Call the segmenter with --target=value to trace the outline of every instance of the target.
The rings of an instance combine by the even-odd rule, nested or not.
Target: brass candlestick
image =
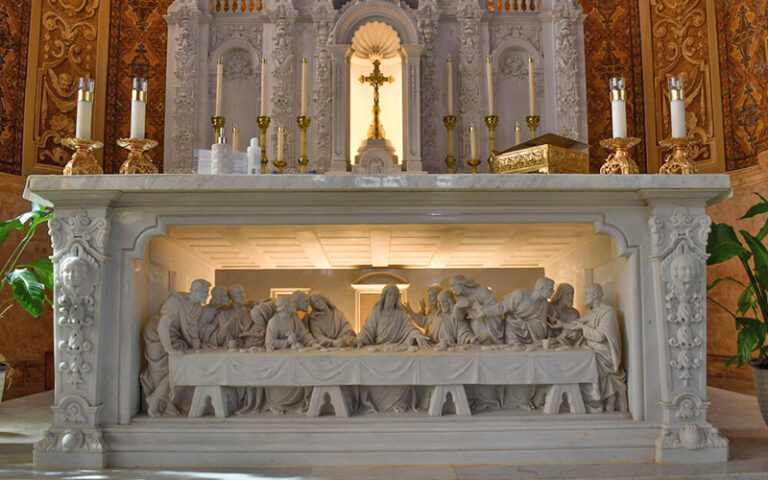
[[[270,125],[271,119],[269,116],[257,116],[257,123],[260,129],[260,139],[261,161],[260,160],[261,167],[260,174],[266,174],[267,172],[268,160],[266,152],[266,132]]]
[[[218,140],[218,138],[224,135],[225,117],[221,116],[213,116],[211,119],[211,123],[214,130],[214,138],[213,144]]]
[[[539,126],[540,122],[540,117],[537,115],[530,115],[526,117],[526,121],[527,125],[530,129],[531,139],[536,138],[536,131]]]
[[[665,157],[664,162],[659,171],[660,174],[694,174],[697,170],[695,163],[691,158],[691,145],[697,143],[693,137],[684,137],[682,138],[674,138],[666,139],[660,142],[661,147],[673,150]]]
[[[455,115],[447,115],[443,117],[443,123],[447,130],[447,154],[445,161],[447,168],[447,173],[451,174],[454,173],[455,158],[454,153],[453,130],[456,126],[457,118]]]
[[[279,173],[283,173],[283,169],[287,166],[287,162],[284,160],[282,160],[277,159],[272,162],[275,167]]]
[[[489,165],[491,164],[494,156],[495,144],[495,129],[498,124],[498,116],[494,115],[490,115],[485,117],[485,122],[487,127],[489,131],[489,154],[488,159]]]
[[[117,145],[130,151],[127,158],[121,166],[119,170],[119,174],[155,174],[159,173],[158,169],[144,153],[144,152],[157,146],[158,142],[155,140],[144,138],[121,138],[116,141]]]
[[[474,158],[467,161],[467,164],[472,168],[472,172],[473,174],[477,174],[477,167],[481,164],[481,160],[479,159]]]
[[[606,160],[605,164],[600,168],[600,174],[639,174],[639,169],[632,157],[631,150],[633,148],[641,142],[641,138],[631,137],[626,138],[613,138],[601,140],[600,145],[605,148],[612,151]]]
[[[103,147],[103,143],[99,141],[87,139],[66,138],[61,141],[62,146],[75,150],[70,160],[65,166],[63,171],[63,175],[84,175],[103,174],[103,169],[97,162],[91,151]]]
[[[298,116],[297,119],[297,123],[301,131],[300,155],[298,159],[298,163],[300,167],[300,173],[306,173],[307,169],[308,159],[307,154],[307,130],[311,122],[311,118],[308,116]]]

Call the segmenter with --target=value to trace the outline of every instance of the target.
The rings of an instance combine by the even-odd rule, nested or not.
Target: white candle
[[[515,124],[515,145],[518,145],[522,143],[521,138],[521,127],[518,121]]]
[[[261,107],[260,116],[265,117],[267,110],[267,60],[263,57],[261,67]]]
[[[131,111],[130,138],[145,138],[146,107],[147,97],[147,82],[145,78],[135,77],[133,83],[131,102]]]
[[[534,61],[532,57],[533,56],[529,56],[529,97],[530,103],[529,107],[530,115],[533,116],[536,114],[535,101],[535,89],[534,66]]]
[[[284,152],[283,148],[284,140],[284,127],[278,127],[277,140],[277,161],[283,161],[284,157]]]
[[[476,130],[474,124],[470,124],[469,133],[470,131],[470,159],[476,159],[477,157]]]
[[[494,115],[494,105],[493,80],[492,61],[491,56],[487,58],[486,70],[488,97],[488,115]]]
[[[232,151],[238,151],[239,143],[239,128],[237,124],[235,124],[234,126],[233,124],[232,141]]]
[[[301,66],[301,111],[300,116],[307,116],[308,92],[308,65],[307,58],[303,58]]]
[[[673,138],[683,138],[687,136],[687,131],[685,121],[685,101],[683,83],[682,78],[673,78],[669,78],[670,95],[671,129],[671,134]]]
[[[217,62],[216,90],[215,97],[215,116],[222,116],[222,97],[223,75],[223,65],[222,60],[220,57]]]
[[[78,139],[83,139],[87,140],[91,139],[92,107],[93,103],[94,81],[89,78],[80,78],[77,99],[76,129],[75,136]]]
[[[615,77],[610,79],[610,95],[612,114],[612,124],[613,138],[627,138],[626,108],[626,96],[624,79],[620,77]]]
[[[447,115],[452,116],[453,114],[453,83],[452,62],[452,58],[448,57],[446,61],[447,90]]]

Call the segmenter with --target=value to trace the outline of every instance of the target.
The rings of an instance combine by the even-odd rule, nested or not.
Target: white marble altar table
[[[498,385],[533,384],[553,385],[544,408],[546,415],[558,412],[563,393],[568,394],[571,413],[585,413],[578,383],[597,383],[598,378],[595,354],[589,349],[547,350],[506,346],[495,349],[475,346],[445,352],[429,349],[389,351],[387,346],[375,346],[361,349],[342,349],[294,351],[286,350],[267,352],[250,351],[202,350],[170,358],[170,381],[172,386],[196,386],[190,416],[201,415],[205,398],[210,397],[217,416],[227,416],[221,386],[314,386],[308,416],[317,416],[325,394],[329,395],[337,416],[349,416],[339,386],[345,385],[434,385],[429,411],[430,415],[440,416],[447,392],[451,393],[459,415],[470,415],[463,384]]]

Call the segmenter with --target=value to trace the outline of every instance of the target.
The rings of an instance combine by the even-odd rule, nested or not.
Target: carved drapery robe
[[[426,321],[424,326],[425,332],[430,338],[430,340],[436,343],[443,342],[449,344],[466,344],[471,343],[475,336],[472,332],[467,321],[463,318],[459,318],[451,312],[433,312],[427,316]]]
[[[505,296],[503,301],[490,310],[486,310],[486,314],[505,314],[504,333],[506,343],[530,343],[547,338],[549,329],[547,322],[548,302],[546,298],[534,300],[531,291],[526,289],[519,289]]]
[[[499,344],[503,342],[504,326],[501,313],[488,313],[487,308],[498,304],[491,291],[486,287],[479,286],[472,288],[472,293],[466,296],[460,296],[459,299],[466,298],[470,300],[471,304],[468,308],[470,314],[469,323],[470,328],[475,335],[484,337],[483,343]]]
[[[626,374],[621,366],[621,344],[619,327],[615,309],[608,305],[604,304],[588,311],[581,318],[583,333],[587,346],[595,352],[598,366],[598,385],[584,384],[580,385],[585,405],[589,413],[596,413],[604,411],[628,411],[626,392]]]
[[[327,340],[340,342],[344,344],[354,339],[355,335],[351,326],[340,310],[329,307],[322,310],[314,310],[305,316],[304,320],[307,324],[312,335],[317,341],[322,342]]]

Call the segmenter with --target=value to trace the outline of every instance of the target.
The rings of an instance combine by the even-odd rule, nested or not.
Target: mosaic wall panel
[[[768,149],[768,138],[765,133],[768,126],[768,44],[768,0],[742,0],[735,2],[721,0],[716,3],[720,68],[723,94],[723,115],[725,135],[726,165],[727,171],[747,167],[756,163],[758,152]]]
[[[639,12],[636,0],[580,0],[586,16],[584,24],[585,35],[587,100],[588,106],[588,124],[590,151],[590,171],[598,172],[608,153],[599,145],[599,141],[612,136],[609,93],[609,79],[614,76],[623,76],[626,82],[628,135],[645,138],[642,65]],[[637,162],[641,172],[645,172],[645,142],[637,147]]]
[[[110,34],[105,143],[105,173],[117,173],[120,166],[127,156],[127,152],[116,145],[115,139],[129,136],[131,103],[130,98],[132,77],[141,76],[148,79],[148,99],[146,125],[146,133],[147,137],[157,140],[160,144],[148,154],[162,172],[163,162],[164,115],[166,71],[167,25],[163,17],[173,0],[112,0],[110,16]]]
[[[15,174],[21,174],[24,99],[31,1],[27,0],[0,0],[0,172]]]

